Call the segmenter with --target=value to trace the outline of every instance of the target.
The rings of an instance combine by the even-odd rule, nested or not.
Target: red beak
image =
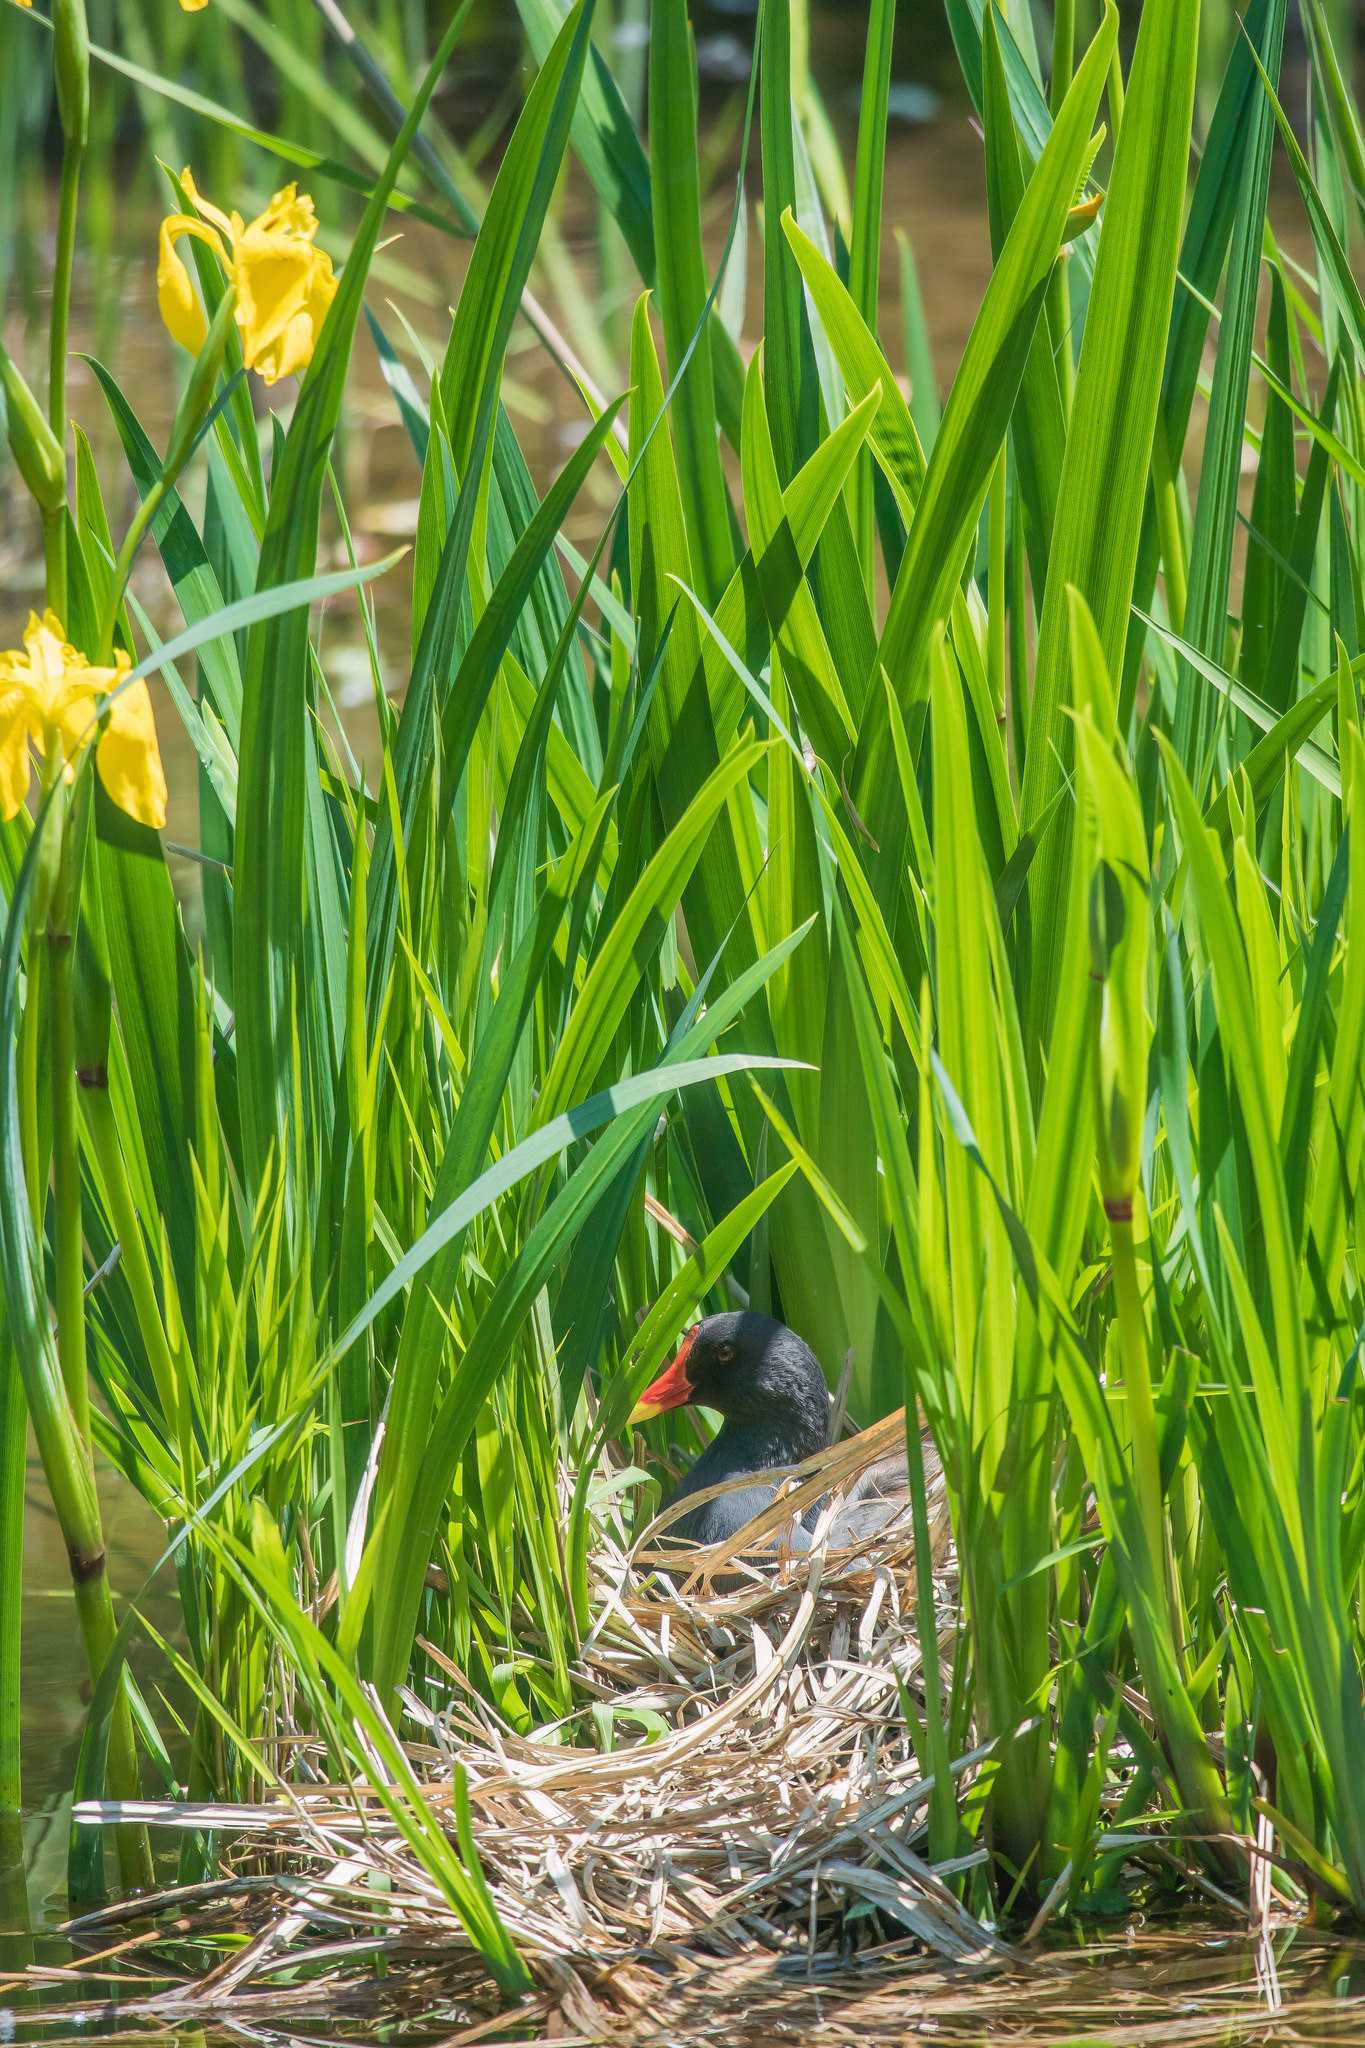
[[[693,1397],[695,1389],[687,1371],[688,1358],[696,1335],[695,1330],[686,1334],[674,1359],[643,1393],[628,1416],[627,1427],[634,1426],[667,1411],[689,1403]]]

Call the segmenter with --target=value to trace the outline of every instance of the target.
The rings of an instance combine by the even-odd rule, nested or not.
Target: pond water
[[[285,2048],[317,2048],[320,2043],[402,2042],[414,2048],[457,2048],[466,2041],[584,2044],[628,2041],[647,2048],[760,2048],[809,2038],[840,2048],[874,2048],[921,2041],[957,2048],[998,2041],[1019,2048],[1288,2048],[1346,2048],[1365,2039],[1365,1947],[1294,1929],[1261,1940],[1188,1921],[1177,1929],[1138,1923],[1091,1934],[1083,1944],[1043,1948],[992,1975],[920,1960],[903,1940],[866,1952],[855,1966],[805,1976],[799,1956],[755,1972],[736,1959],[660,1978],[657,2004],[619,2029],[582,2028],[536,1999],[527,2015],[473,2011],[442,1987],[439,1969],[426,1968],[409,1992],[398,1981],[337,1984],[281,1975],[223,2016],[179,2002],[166,1977],[180,1977],[191,1957],[171,1939],[152,1945],[117,1925],[86,1945],[88,1976],[70,1970],[71,1952],[41,1941],[28,1945],[26,1982],[7,1975],[0,1955],[0,2042],[55,2045],[98,2037],[199,2048],[255,2041]]]
[[[989,2034],[1023,2040],[1365,2041],[1365,1951],[1290,1930],[1262,1947],[1221,1932],[1152,1937],[1131,1928],[1103,1938],[1083,1959],[1052,1958],[1039,1985],[1004,1979],[965,2011],[959,1993],[920,2006],[911,2030],[962,2042]],[[69,1796],[85,1712],[80,1653],[62,1546],[35,1463],[28,1493],[23,1654],[26,1809],[22,1832],[23,1915],[12,1869],[7,1889],[3,1866],[16,1847],[0,1838],[0,2042],[75,2031],[74,2000],[81,2032],[116,2027],[173,2039],[147,2016],[98,2011],[91,1986],[4,1982],[9,1971],[68,1964],[73,1950],[53,1932],[63,1915]],[[903,227],[917,252],[939,379],[946,386],[970,328],[989,269],[979,142],[963,114],[940,114],[929,123],[893,120],[887,176],[883,332],[900,335],[894,230]],[[420,477],[368,336],[361,332],[348,400],[342,460],[358,550],[371,559],[411,537]],[[115,284],[122,308],[110,359],[148,432],[163,445],[177,391],[153,295],[155,219],[149,214],[121,252]],[[457,294],[463,258],[459,245],[417,232],[385,255],[370,302],[387,322],[392,298],[439,349],[445,307]],[[564,382],[533,343],[516,355],[506,396],[534,471],[542,483],[563,462],[580,429],[581,412]],[[373,740],[370,683],[353,599],[331,606],[323,638],[324,664],[361,761]],[[110,1555],[120,1596],[138,1596],[163,1547],[163,1532],[138,1498],[106,1471],[102,1478]],[[0,646],[14,645],[28,607],[41,601],[41,569],[27,512],[11,496],[0,499]],[[373,587],[385,688],[401,695],[409,640],[407,571],[401,566]],[[171,791],[170,841],[194,842],[193,757],[163,696],[156,707]],[[70,408],[94,436],[106,480],[121,474],[89,370],[74,363]],[[584,548],[594,543],[608,500],[589,491],[581,497],[569,535]],[[164,1571],[146,1594],[147,1613],[160,1629],[175,1626],[174,1586]],[[562,222],[570,258],[588,251],[592,222],[581,197]],[[167,617],[154,563],[144,559],[135,587],[154,618]],[[87,278],[76,312],[75,347],[92,346],[96,325]],[[933,108],[928,88],[907,78],[897,101],[911,115]],[[874,2002],[863,2038],[903,2039],[901,2018],[882,2033]],[[847,123],[851,69],[845,58],[833,110]],[[750,306],[761,299],[760,251],[750,236]],[[177,883],[193,898],[195,864],[177,855]],[[721,198],[712,223],[718,250],[727,206]],[[149,1664],[141,1675],[154,1687],[160,1674]]]

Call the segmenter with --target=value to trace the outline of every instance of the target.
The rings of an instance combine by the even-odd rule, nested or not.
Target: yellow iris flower
[[[247,224],[235,211],[230,217],[199,196],[188,168],[180,181],[196,213],[170,214],[161,225],[157,277],[159,308],[168,330],[179,344],[197,355],[207,334],[204,315],[176,243],[187,235],[203,241],[220,260],[236,293],[236,318],[246,364],[269,383],[302,370],[311,359],[323,321],[338,287],[329,256],[314,244],[318,225],[311,197],[298,195],[293,183],[276,193],[263,213]]]
[[[101,715],[101,699],[118,689],[130,666],[128,654],[119,649],[113,667],[95,667],[65,640],[62,624],[50,609],[40,618],[30,613],[22,651],[0,652],[0,818],[13,819],[26,799],[30,784],[30,742],[45,758],[53,748],[60,752],[67,781],[72,779],[77,758],[93,738],[97,768],[111,800],[139,822],[158,829],[165,824],[167,793],[148,688],[142,678],[119,691]]]

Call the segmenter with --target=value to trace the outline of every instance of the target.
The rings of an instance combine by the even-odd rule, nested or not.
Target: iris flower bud
[[[4,394],[9,444],[17,468],[32,497],[45,514],[57,511],[65,499],[66,479],[63,452],[43,412],[18,367],[0,345],[0,387]]]

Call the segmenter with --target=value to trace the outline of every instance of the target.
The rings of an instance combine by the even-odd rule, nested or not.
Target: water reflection
[[[70,1796],[84,1725],[88,1688],[64,1546],[36,1457],[30,1463],[26,1494],[22,1666],[22,1721],[25,1813],[21,1827],[0,1830],[0,1935],[25,1923],[19,1909],[26,1885],[28,1923],[40,1930],[55,1925],[65,1915]],[[144,1595],[144,1585],[165,1544],[163,1528],[141,1498],[107,1466],[100,1467],[99,1486],[114,1591],[120,1602],[141,1595],[140,1606],[161,1632],[174,1633],[179,1613],[173,1581],[167,1571]],[[156,1687],[165,1678],[160,1659],[145,1643],[133,1650],[133,1667],[144,1687]]]
[[[1251,1937],[1206,1927],[1152,1928],[1136,1923],[1063,1952],[1043,1952],[993,1975],[926,1962],[901,1940],[809,1977],[800,1958],[756,1970],[744,1960],[688,1957],[685,1966],[640,1964],[657,1986],[645,2023],[610,2036],[642,2042],[758,2048],[785,2039],[867,2045],[925,2039],[957,2048],[997,2039],[1022,2048],[1164,2048],[1164,2044],[1261,2044],[1261,2048],[1320,2048],[1365,2040],[1365,1946],[1297,1927],[1271,1935],[1276,1991],[1268,1997]],[[86,1958],[84,1977],[39,1958],[29,1984],[49,1997],[45,2007],[11,2001],[16,1987],[0,1976],[0,2042],[61,2042],[117,2034],[121,2040],[210,2047],[247,2037],[283,2044],[392,2040],[420,2044],[478,2039],[535,2042],[608,2038],[569,2026],[555,1994],[530,2000],[521,2017],[478,2003],[427,1963],[389,1976],[337,1974],[335,1947],[318,1981],[294,1971],[217,2013],[193,2013],[174,1987],[179,1968],[205,1961],[120,1924]],[[596,1982],[595,1999],[613,2002],[610,1982]]]

